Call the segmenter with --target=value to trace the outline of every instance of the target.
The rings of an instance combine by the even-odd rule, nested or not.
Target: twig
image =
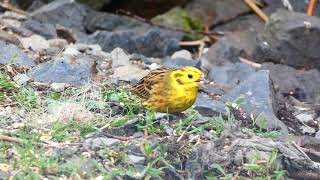
[[[190,122],[190,123],[187,127],[183,132],[179,138],[178,137],[177,142],[179,142],[182,138],[188,129],[192,126],[192,122]]]
[[[251,1],[253,0],[244,0],[244,1],[257,15],[265,22],[267,22],[269,19],[267,15],[256,5],[257,4]]]
[[[305,157],[306,158],[311,161],[312,161],[309,157],[301,148],[302,147],[300,147],[294,142],[291,143],[296,147],[298,151],[302,153]]]
[[[239,60],[244,63],[247,64],[248,64],[256,68],[261,68],[262,65],[258,63],[254,62],[242,57],[239,57]]]
[[[3,7],[3,8],[17,13],[25,15],[29,15],[28,14],[27,12],[17,8],[12,5],[8,3],[4,3],[0,2],[0,6]]]
[[[309,3],[307,11],[308,16],[313,16],[314,12],[314,9],[316,5],[317,0],[310,0]]]
[[[23,141],[17,138],[12,137],[4,135],[0,135],[0,141],[4,141],[13,142],[21,144],[22,142]]]

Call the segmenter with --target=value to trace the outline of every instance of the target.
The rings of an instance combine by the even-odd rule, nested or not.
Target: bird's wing
[[[140,80],[137,84],[133,85],[130,89],[130,91],[134,93],[144,99],[149,99],[150,97],[150,92],[151,92],[153,87],[157,84],[160,85],[161,83],[165,83],[165,80],[167,73],[175,69],[166,68],[162,67],[163,68],[156,69],[152,71],[146,76]],[[159,87],[158,85],[157,87]]]

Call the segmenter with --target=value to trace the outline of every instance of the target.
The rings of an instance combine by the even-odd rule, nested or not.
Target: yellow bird
[[[193,105],[196,99],[199,87],[199,84],[198,84],[204,75],[198,68],[192,67],[187,66],[180,69],[161,68],[151,71],[148,75],[143,78],[135,85],[130,88],[130,91],[142,98],[144,106],[148,109],[153,110],[158,112],[171,113],[178,113],[183,111],[187,109]]]

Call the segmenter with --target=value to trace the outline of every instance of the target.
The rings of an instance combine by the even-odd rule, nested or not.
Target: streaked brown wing
[[[149,99],[151,94],[150,93],[154,85],[157,84],[164,83],[164,79],[167,73],[173,70],[173,69],[163,67],[163,68],[156,69],[152,71],[146,76],[140,80],[137,84],[133,85],[130,89],[130,91],[134,93],[140,97],[144,99]]]

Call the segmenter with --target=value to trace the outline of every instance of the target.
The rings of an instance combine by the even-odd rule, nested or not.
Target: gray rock
[[[195,67],[200,68],[201,61],[197,60],[181,58],[176,58],[174,59],[167,57],[163,59],[161,63],[164,67],[173,68],[181,68],[185,66],[191,66]]]
[[[157,57],[161,57],[172,54],[174,52],[180,49],[177,38],[173,38],[169,35],[161,31],[157,28],[154,28],[140,34],[133,30],[114,32],[102,31],[98,31],[90,36],[87,43],[95,44],[99,44],[105,52],[109,52],[115,48],[119,47],[131,53],[135,53],[142,54],[146,56]]]
[[[24,74],[17,74],[17,75],[13,77],[13,80],[19,85],[25,85],[30,79],[28,75]]]
[[[84,32],[85,31],[83,23],[84,19],[87,14],[88,9],[83,5],[80,4],[73,0],[56,0],[44,6],[43,6],[30,14],[30,18],[37,21],[42,22],[49,23],[55,25],[57,24],[80,31]]]
[[[219,116],[220,114],[224,115],[226,114],[225,105],[225,104],[219,101],[212,100],[206,95],[201,93],[199,94],[198,94],[197,98],[194,104],[195,109],[198,110],[201,115],[206,117]]]
[[[13,64],[17,66],[23,66],[32,67],[35,65],[33,61],[24,53],[17,47],[15,45],[6,43],[2,41],[0,41],[0,63],[3,64]]]
[[[301,102],[320,103],[320,72],[315,69],[303,71],[297,70],[291,67],[285,65],[269,63],[262,63],[262,69],[268,69],[270,72],[270,76],[274,84],[274,86],[277,91],[277,98],[281,98],[288,95],[288,93],[293,92],[292,96],[293,96]]]
[[[181,58],[188,59],[192,59],[192,54],[187,50],[182,50],[174,52],[171,56],[172,59]]]
[[[142,78],[148,74],[148,71],[144,70],[134,66],[130,65],[128,66],[121,66],[114,69],[114,75],[113,73],[112,77],[117,80],[125,81],[133,83],[138,81]]]
[[[48,42],[50,46],[50,47],[62,49],[66,47],[68,44],[68,43],[65,39],[61,39],[57,38],[56,39],[52,39],[48,40]]]
[[[113,68],[121,66],[129,66],[131,65],[129,61],[130,60],[128,55],[120,48],[116,48],[110,53],[112,61],[112,66]]]
[[[57,38],[57,34],[55,26],[52,24],[47,23],[45,22],[41,22],[36,20],[28,19],[29,20],[25,21],[22,23],[22,27],[23,27],[31,31],[36,34],[38,34],[46,38],[47,39]]]
[[[318,130],[315,135],[315,138],[320,140],[320,130]]]
[[[234,0],[214,0],[216,1],[208,0],[194,0],[187,4],[186,10],[188,11],[195,16],[199,18],[205,22],[210,26],[212,26],[221,22],[229,21],[230,20],[240,15],[250,11],[249,7],[243,2],[242,1]]]
[[[56,58],[53,62],[49,62],[42,64],[39,65],[30,70],[28,74],[30,77],[37,81],[49,83],[55,82],[58,83],[65,83],[76,84],[74,85],[85,83],[89,81],[91,76],[91,66],[89,65],[92,65],[94,60],[93,59],[89,57],[77,58],[77,59],[70,57],[65,56],[60,58]]]
[[[312,68],[320,68],[320,53],[319,49],[320,39],[320,22],[319,18],[311,17],[304,13],[291,12],[284,10],[278,10],[277,12],[271,15],[270,19],[266,25],[264,31],[261,35],[254,53],[254,59],[259,62],[263,62],[270,61],[284,64],[299,68],[303,67]]]
[[[79,50],[78,52],[78,50],[75,46],[71,44],[72,45],[67,46],[64,50],[62,54],[68,56],[72,56],[76,57],[76,56],[81,54]]]
[[[271,79],[270,80],[269,71],[265,70],[261,70],[253,74],[248,78],[226,94],[222,98],[225,102],[229,101],[233,101],[242,95],[245,95],[246,104],[244,104],[242,108],[244,109],[247,114],[252,114],[256,117],[262,113],[263,117],[265,118],[265,122],[257,122],[257,125],[262,128],[271,129],[280,129],[284,134],[288,133],[287,127],[285,126],[283,122],[278,119],[275,114],[277,111],[277,106]]]
[[[246,55],[246,54],[250,56],[253,52],[255,47],[255,41],[256,43],[255,37],[256,37],[254,32],[250,31],[244,31],[242,32],[236,32],[230,33],[225,36],[218,41],[218,42],[211,46],[207,52],[201,57],[201,65],[204,69],[209,70],[215,66],[213,65],[219,65],[230,62],[234,63],[239,61],[239,56],[242,55]]]
[[[209,80],[211,80],[217,83],[224,84],[226,84],[230,86],[234,86],[238,84],[246,79],[254,73],[256,72],[255,68],[254,68],[250,65],[242,63],[229,63],[231,64],[227,64],[220,66],[214,66],[209,72],[208,76]]]
[[[150,26],[146,24],[131,18],[125,16],[121,16],[103,12],[90,11],[86,17],[84,21],[84,24],[87,31],[93,33],[91,32],[100,31],[111,31],[109,32],[115,31],[126,30],[136,28],[147,28]]]
[[[126,156],[129,163],[134,164],[144,164],[144,163],[146,159],[145,157],[133,155],[128,155]]]
[[[111,138],[102,137],[99,137],[95,138],[90,138],[86,140],[85,141],[83,145],[86,149],[95,150],[96,150],[110,146],[115,145],[120,143],[120,140]]]
[[[295,116],[300,122],[304,124],[308,124],[308,123],[313,121],[314,119],[314,114],[301,113]]]
[[[49,47],[49,42],[45,39],[42,37],[38,35],[33,35],[29,37],[23,37],[19,38],[20,41],[22,45],[25,49],[30,49],[34,51],[39,51],[50,48]]]
[[[311,135],[316,133],[316,130],[313,128],[309,126],[305,125],[301,126],[300,128],[303,134],[307,134]]]
[[[65,83],[52,83],[50,86],[53,91],[59,92],[63,92],[69,85]]]

